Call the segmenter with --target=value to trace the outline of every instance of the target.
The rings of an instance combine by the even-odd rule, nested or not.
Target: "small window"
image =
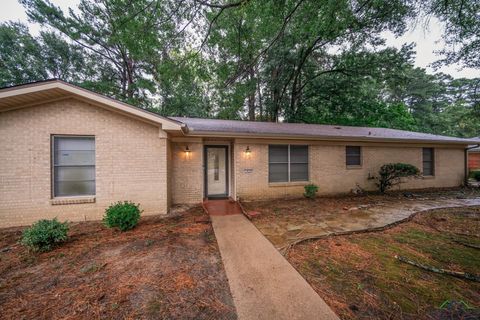
[[[308,181],[308,146],[304,145],[269,145],[269,182],[285,182],[304,181]]]
[[[434,156],[434,149],[432,148],[423,148],[423,175],[426,176],[434,176],[435,171]]]
[[[359,146],[346,146],[346,165],[349,166],[360,166],[361,164],[361,147]]]
[[[95,195],[95,141],[94,137],[82,137],[60,136],[53,136],[53,197],[72,196]]]

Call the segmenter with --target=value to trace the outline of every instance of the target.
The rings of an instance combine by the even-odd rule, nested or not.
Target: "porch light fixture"
[[[189,155],[191,151],[190,150],[188,146],[189,145],[187,145],[184,151],[186,155]]]
[[[248,155],[252,154],[251,153],[251,151],[248,145],[245,151],[245,154]]]

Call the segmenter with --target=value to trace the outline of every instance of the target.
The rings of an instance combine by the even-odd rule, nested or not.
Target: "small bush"
[[[103,219],[105,225],[110,228],[117,228],[123,231],[129,230],[133,228],[137,225],[140,218],[141,211],[138,204],[133,203],[128,201],[118,202],[112,205],[106,209]]]
[[[319,188],[314,184],[309,184],[304,186],[305,191],[304,194],[305,197],[308,198],[312,199],[315,198],[316,194],[317,193]]]
[[[472,176],[474,180],[479,181],[480,181],[480,171],[476,171],[474,172],[473,172]]]
[[[38,251],[42,252],[51,250],[54,246],[67,240],[68,225],[67,222],[61,223],[55,218],[51,220],[40,220],[35,223],[30,227],[24,231],[22,236],[21,243],[26,246],[30,249],[34,251]]]
[[[379,177],[375,177],[378,181],[377,185],[381,193],[385,192],[393,186],[402,183],[402,178],[416,177],[420,177],[420,170],[416,167],[410,164],[400,163],[390,163],[382,166],[379,171]]]

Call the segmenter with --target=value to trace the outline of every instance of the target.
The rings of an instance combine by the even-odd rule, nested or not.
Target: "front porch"
[[[206,199],[215,200],[236,199],[235,158],[234,150],[235,144],[234,139],[199,138],[172,137],[170,146],[171,154],[170,162],[172,170],[170,179],[171,193],[171,204],[196,204],[201,203]]]

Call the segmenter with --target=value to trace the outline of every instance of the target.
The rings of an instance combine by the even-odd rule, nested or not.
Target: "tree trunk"
[[[256,109],[255,104],[255,94],[256,92],[255,87],[252,87],[252,91],[251,89],[248,96],[248,119],[251,121],[255,121],[255,113]],[[255,80],[255,72],[253,66],[249,71],[249,81],[251,85]]]
[[[257,94],[258,98],[259,112],[259,120],[262,121],[264,120],[263,112],[263,106],[261,90],[260,85],[260,81],[257,81]]]
[[[273,90],[272,91],[272,100],[271,121],[278,122],[279,111],[280,107],[280,92],[277,81],[278,81],[279,69],[278,67],[277,67],[273,69],[272,74],[272,80],[271,78]]]

